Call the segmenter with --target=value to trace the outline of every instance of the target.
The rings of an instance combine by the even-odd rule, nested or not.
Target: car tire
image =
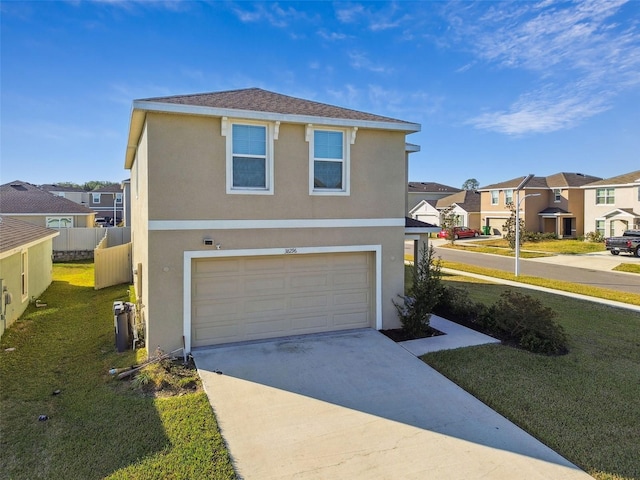
[[[479,233],[478,232],[474,232],[474,237],[476,237],[476,239],[479,235]]]
[[[635,257],[640,257],[640,246],[637,248],[636,249],[634,253]]]
[[[613,250],[611,250],[611,254],[614,255],[619,255],[619,251]]]
[[[459,239],[459,235],[457,234],[455,234],[454,237],[455,240]]]

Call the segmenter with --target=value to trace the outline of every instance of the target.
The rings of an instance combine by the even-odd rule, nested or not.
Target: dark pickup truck
[[[605,243],[606,249],[610,251],[612,255],[617,255],[621,252],[631,253],[637,257],[640,257],[640,230],[628,230],[623,233],[623,236],[606,238]]]

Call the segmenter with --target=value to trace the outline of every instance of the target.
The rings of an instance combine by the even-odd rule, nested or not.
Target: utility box
[[[131,314],[131,307],[133,304],[126,302],[117,301],[113,303],[115,341],[115,345],[118,352],[123,352],[128,349],[131,344],[132,335]]]

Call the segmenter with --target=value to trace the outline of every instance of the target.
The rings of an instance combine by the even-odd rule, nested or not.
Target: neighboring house
[[[561,172],[547,177],[534,177],[520,193],[520,217],[524,222],[524,228],[529,231],[555,234],[560,238],[574,238],[584,235],[584,192],[580,187],[601,178],[578,173]],[[508,181],[482,187],[478,189],[481,195],[481,222],[483,226],[488,226],[492,234],[503,234],[502,227],[510,215],[509,204],[516,202],[516,188],[525,177],[519,177]]]
[[[22,220],[32,224],[50,228],[94,227],[95,213],[89,208],[57,195],[52,194],[29,183],[20,181],[15,181],[0,186],[0,211],[2,215]]]
[[[109,223],[115,226],[123,220],[124,216],[123,187],[120,183],[97,188],[89,192],[89,207],[95,212],[97,217],[106,219]],[[115,217],[116,221],[112,221]]]
[[[131,227],[131,183],[130,179],[121,181],[121,186],[123,194],[123,206],[122,227]]]
[[[409,211],[409,217],[421,221],[435,225],[440,225],[440,211],[436,207],[438,200],[422,200]]]
[[[59,232],[9,217],[0,216],[0,335],[23,313],[31,301],[37,299],[46,289],[52,281],[52,240]]]
[[[241,90],[138,100],[133,102],[125,164],[131,171],[131,206],[135,289],[141,300],[148,348],[169,351],[184,345],[186,349],[217,344],[319,332],[367,327],[379,329],[400,327],[394,302],[404,290],[404,240],[430,232],[421,225],[414,228],[405,218],[408,151],[416,151],[404,138],[421,128],[418,124],[315,102],[253,88]]]
[[[89,205],[89,193],[80,187],[62,186],[54,184],[44,184],[39,186],[39,188],[53,194],[67,199],[79,204],[87,206]]]
[[[584,216],[585,230],[597,232],[606,237],[621,235],[626,229],[640,229],[640,169],[632,172],[597,181],[583,186],[585,201],[585,211]]]
[[[442,198],[461,191],[460,189],[434,182],[408,182],[407,191],[407,212],[411,212],[419,204],[425,200],[430,206],[434,206],[436,201]],[[420,215],[424,215],[426,219],[432,212],[429,208],[425,206],[425,213],[420,213]]]
[[[440,212],[449,207],[453,207],[452,213],[456,214],[456,226],[465,226],[473,229],[480,230],[481,226],[480,203],[480,194],[473,190],[464,190],[462,191],[445,197],[437,201],[436,208]]]

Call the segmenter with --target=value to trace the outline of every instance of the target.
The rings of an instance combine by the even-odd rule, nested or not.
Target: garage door
[[[283,336],[375,326],[374,252],[352,253],[219,258],[194,260],[192,268],[192,343],[194,347]]]
[[[508,219],[506,218],[489,218],[488,221],[488,225],[490,226],[491,230],[491,232],[490,230],[491,235],[503,235],[504,233],[502,229],[503,229],[503,225],[505,224]]]

